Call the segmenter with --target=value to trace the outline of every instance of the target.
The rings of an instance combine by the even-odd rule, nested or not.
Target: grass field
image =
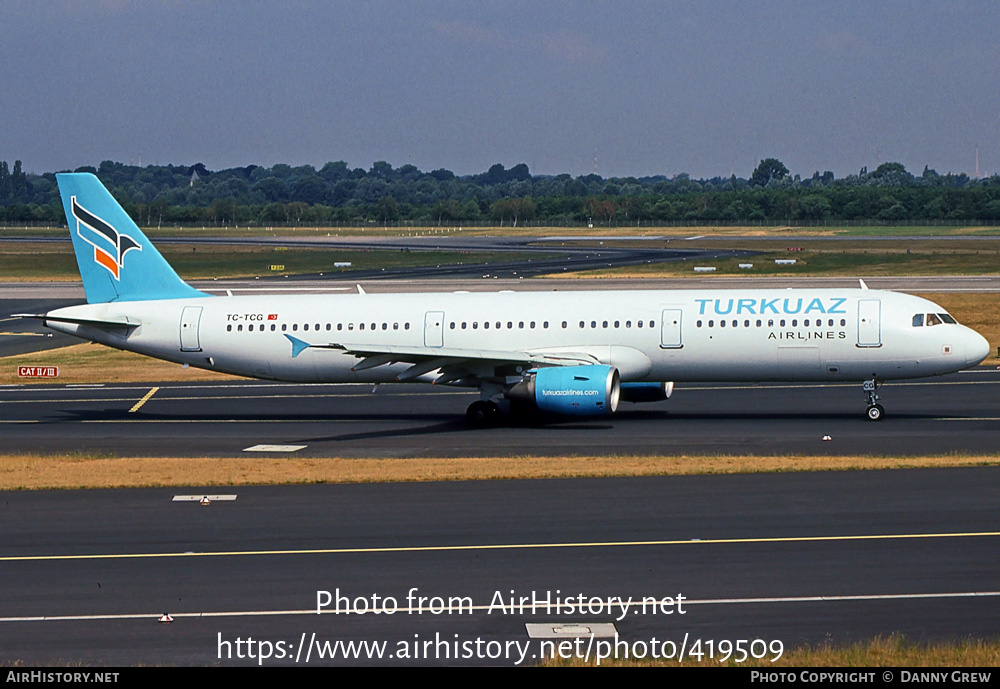
[[[726,474],[995,466],[1000,464],[1000,456],[942,455],[912,457],[854,456],[838,457],[786,456],[646,456],[407,458],[405,462],[394,458],[316,458],[240,456],[228,458],[181,458],[119,457],[83,453],[67,455],[46,455],[0,454],[0,490],[80,489],[191,486],[281,485],[486,480],[599,477]]]
[[[956,642],[916,643],[901,635],[895,634],[845,645],[828,644],[797,647],[785,650],[777,661],[771,663],[771,653],[760,659],[749,658],[744,662],[738,663],[731,659],[721,663],[705,659],[700,662],[689,660],[682,663],[666,660],[618,660],[602,661],[600,666],[613,667],[726,667],[761,668],[767,671],[782,668],[828,668],[835,672],[840,668],[951,668],[957,667],[985,669],[985,673],[994,674],[990,669],[1000,664],[1000,640],[968,639]],[[597,666],[596,660],[589,663],[573,660],[563,661],[557,660],[542,663],[547,667]],[[877,669],[867,681],[883,682],[883,672]],[[900,681],[901,675],[894,672],[894,680]],[[795,680],[803,681],[799,674],[794,674]]]
[[[157,247],[165,258],[181,277],[188,280],[313,273],[322,273],[332,276],[351,270],[375,270],[386,268],[522,261],[549,257],[544,255],[501,252],[475,252],[375,250],[367,251],[309,248],[220,245],[167,244]],[[55,244],[50,242],[13,242],[2,245],[0,256],[0,281],[20,281],[79,280],[79,270],[69,242]],[[351,262],[350,268],[334,268],[334,262]],[[279,270],[270,269],[274,265],[284,266]]]
[[[494,225],[410,225],[392,226],[370,223],[361,227],[230,227],[214,226],[186,227],[170,226],[141,228],[152,239],[165,236],[176,237],[232,236],[237,237],[304,237],[327,236],[351,237],[408,236],[498,236],[523,237],[543,236],[640,237],[656,236],[675,237],[705,236],[734,237],[840,236],[859,237],[1000,236],[1000,226],[968,225],[934,225],[864,226],[842,225],[820,226],[787,224],[771,226],[749,225],[626,225],[563,226],[536,224],[515,227]],[[63,227],[0,226],[0,236],[66,236],[68,229]]]
[[[705,258],[569,273],[554,274],[548,277],[569,278],[587,277],[642,278],[669,277],[698,277],[703,274],[693,272],[695,266],[715,266],[714,275],[755,276],[861,276],[984,275],[1000,273],[1000,238],[993,240],[974,240],[921,239],[901,241],[869,240],[813,240],[796,243],[794,239],[777,242],[773,240],[736,240],[724,242],[689,241],[664,243],[643,242],[643,248],[720,250],[729,249],[758,252],[758,255],[739,258]],[[775,259],[795,259],[795,265],[776,265]],[[753,264],[752,269],[741,269],[738,264]],[[609,241],[604,246],[628,243]],[[802,250],[789,251],[790,247]]]

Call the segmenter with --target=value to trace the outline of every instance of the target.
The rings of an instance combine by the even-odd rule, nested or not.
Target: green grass
[[[376,250],[368,251],[319,248],[267,247],[224,245],[167,244],[158,247],[165,258],[184,280],[310,273],[322,273],[333,276],[347,271],[407,267],[524,261],[552,257],[547,255],[500,252],[475,252]],[[3,245],[0,255],[0,280],[78,280],[79,273],[71,245],[67,242],[56,244],[48,242],[15,242]],[[350,268],[334,268],[334,262],[351,262]],[[269,270],[271,265],[283,265],[281,270]]]
[[[710,257],[605,269],[558,275],[562,277],[678,277],[699,275],[692,270],[696,266],[716,266],[715,275],[875,276],[926,275],[976,275],[1000,273],[1000,240],[953,240],[943,239],[896,241],[874,240],[827,240],[819,239],[797,242],[789,237],[778,241],[771,239],[748,239],[725,241],[643,242],[643,248],[696,249],[708,251],[739,250],[760,252],[752,256],[714,259]],[[604,241],[604,246],[625,245],[636,246],[626,240]],[[795,259],[795,265],[776,265],[774,259]],[[754,264],[752,269],[739,269],[741,263]],[[801,248],[801,251],[788,251],[789,247]]]

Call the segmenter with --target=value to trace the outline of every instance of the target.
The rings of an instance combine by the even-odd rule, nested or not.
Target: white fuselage
[[[179,363],[251,377],[302,382],[391,382],[411,364],[392,363],[354,371],[361,357],[344,351],[386,346],[428,351],[581,353],[619,369],[622,381],[794,381],[892,379],[937,375],[973,366],[987,356],[990,346],[977,332],[955,323],[915,326],[915,315],[945,313],[937,304],[911,295],[873,290],[691,290],[667,291],[564,291],[513,293],[435,293],[222,297],[81,305],[53,311],[51,317],[102,320],[128,319],[136,327],[115,329],[50,320],[47,326],[85,339]],[[293,356],[289,335],[313,346]]]

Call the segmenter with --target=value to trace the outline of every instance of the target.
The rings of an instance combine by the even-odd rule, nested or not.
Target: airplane
[[[491,425],[505,412],[593,416],[615,413],[621,401],[646,402],[668,399],[676,382],[863,381],[867,418],[877,422],[885,414],[877,391],[883,381],[941,375],[977,365],[989,354],[989,342],[931,301],[908,294],[867,289],[863,281],[857,289],[799,289],[669,290],[368,294],[359,287],[356,295],[212,296],[184,283],[94,174],[64,173],[57,180],[88,303],[20,317],[38,318],[48,328],[101,344],[191,366],[253,378],[306,383],[374,383],[417,382],[478,389],[480,398],[469,406],[465,416],[473,425]]]

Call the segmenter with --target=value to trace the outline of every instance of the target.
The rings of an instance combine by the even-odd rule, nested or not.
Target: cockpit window
[[[926,324],[928,327],[938,325],[944,323],[938,315],[932,313],[926,315]]]
[[[922,327],[924,323],[924,314],[916,314],[913,316],[912,323],[913,327]]]
[[[946,323],[951,324],[956,324],[957,322],[953,317],[946,313],[942,313],[937,315]]]

